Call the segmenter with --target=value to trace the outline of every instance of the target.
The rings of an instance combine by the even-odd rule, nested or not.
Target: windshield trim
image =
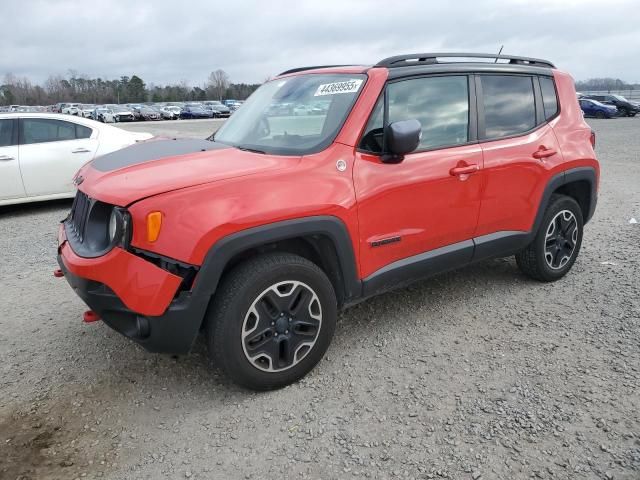
[[[310,148],[305,149],[298,147],[266,147],[263,145],[241,144],[235,144],[232,142],[219,141],[216,137],[219,130],[213,133],[208,139],[225,145],[247,151],[259,151],[265,154],[288,156],[302,156],[316,154],[325,150],[334,143],[335,139],[339,136],[345,125],[349,120],[354,109],[366,87],[369,77],[366,72],[357,73],[347,72],[335,72],[317,71],[315,72],[302,72],[297,75],[287,75],[275,77],[271,82],[279,81],[285,78],[290,79],[290,78],[315,75],[338,75],[351,76],[355,75],[362,76],[363,81],[359,89],[350,105],[346,111],[342,120],[335,132],[318,144]]]

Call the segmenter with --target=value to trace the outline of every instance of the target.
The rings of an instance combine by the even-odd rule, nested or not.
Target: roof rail
[[[287,70],[279,74],[278,76],[281,76],[287,74],[296,73],[304,71],[309,70],[324,68],[345,67],[351,65],[320,65],[318,66],[311,66],[294,68],[289,70]]]
[[[380,67],[394,68],[398,67],[444,63],[453,63],[451,62],[439,62],[437,58],[459,58],[463,59],[468,58],[489,59],[493,59],[496,63],[500,60],[508,60],[508,64],[512,64],[555,68],[554,64],[546,60],[526,57],[481,53],[420,53],[418,54],[411,54],[394,56],[386,58],[378,62],[375,66]]]

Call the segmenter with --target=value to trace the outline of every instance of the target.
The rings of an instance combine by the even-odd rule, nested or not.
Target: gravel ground
[[[54,279],[56,224],[71,206],[66,202],[0,209],[0,246],[4,259],[0,268],[0,479],[100,479],[420,478],[483,479],[640,479],[640,269],[640,224],[629,224],[630,217],[640,221],[640,118],[591,121],[598,134],[597,147],[603,170],[600,200],[595,217],[587,227],[579,259],[568,277],[554,284],[535,283],[518,272],[513,259],[494,260],[457,271],[376,298],[342,313],[329,355],[302,382],[276,392],[257,394],[239,389],[210,368],[202,340],[190,356],[176,357],[150,354],[102,324],[85,325],[80,320],[85,307],[62,279]],[[208,123],[164,122],[162,129],[201,129],[210,134]],[[151,122],[134,127],[151,131]]]

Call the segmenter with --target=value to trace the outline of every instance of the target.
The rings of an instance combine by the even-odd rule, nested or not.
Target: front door
[[[481,195],[481,182],[479,173],[483,165],[482,151],[478,144],[472,141],[474,133],[470,127],[469,80],[466,75],[451,76],[434,76],[402,80],[387,84],[387,115],[384,98],[380,99],[367,126],[355,161],[354,182],[358,206],[360,234],[360,271],[363,278],[393,267],[392,263],[402,260],[400,267],[410,264],[415,256],[448,246],[452,252],[459,246],[463,247],[464,255],[456,257],[464,263],[470,260],[473,251],[472,242],[478,219]],[[419,147],[397,164],[384,164],[381,159],[383,122],[386,115],[387,123],[415,118],[422,123],[422,137]]]

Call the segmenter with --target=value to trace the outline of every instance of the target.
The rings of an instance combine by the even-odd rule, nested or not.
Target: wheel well
[[[579,180],[562,185],[553,192],[555,193],[565,195],[573,198],[579,205],[581,209],[583,217],[586,223],[588,215],[590,211],[591,195],[591,184],[586,180]]]
[[[341,270],[337,252],[330,238],[323,235],[310,235],[271,242],[241,252],[233,256],[226,265],[221,275],[221,279],[238,264],[252,257],[270,252],[285,252],[298,255],[312,262],[324,271],[334,287],[339,307],[344,303],[345,293],[344,278]]]

